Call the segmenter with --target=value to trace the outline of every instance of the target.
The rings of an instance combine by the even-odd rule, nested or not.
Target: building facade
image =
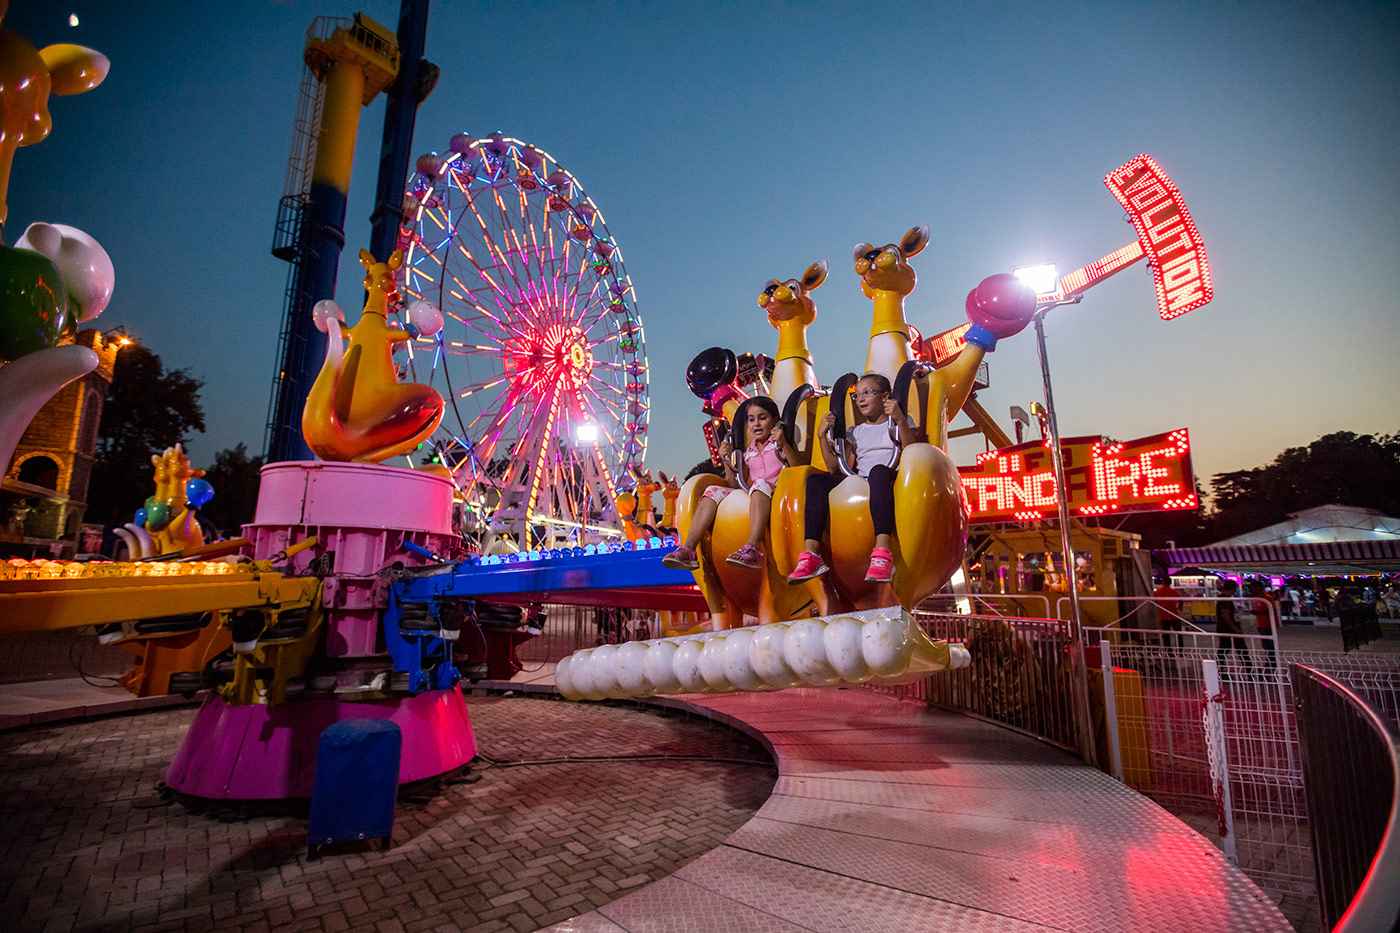
[[[23,436],[0,485],[0,541],[10,553],[35,552],[70,554],[79,549],[79,540],[103,408],[111,384],[120,341],[104,339],[100,331],[88,329],[78,332],[75,342],[93,349],[99,356],[98,368],[64,387],[38,413]]]

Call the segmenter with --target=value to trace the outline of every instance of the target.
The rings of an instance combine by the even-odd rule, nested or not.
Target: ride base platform
[[[325,635],[321,643],[326,663],[380,663],[387,673],[391,662],[382,654],[380,627],[387,596],[379,574],[394,562],[411,566],[423,560],[402,546],[406,540],[431,553],[446,553],[458,542],[451,525],[452,487],[447,479],[422,472],[370,463],[277,462],[263,467],[255,518],[243,531],[253,545],[253,558],[262,561],[314,535],[320,543],[293,558],[292,571],[306,572],[315,559],[329,566],[322,587]],[[403,737],[400,784],[427,779],[465,765],[476,755],[476,744],[459,687],[369,698],[308,692],[278,704],[232,704],[215,694],[206,699],[167,772],[166,784],[181,795],[224,800],[261,800],[310,797],[313,784],[317,743],[324,728],[346,718],[388,719],[399,726]]]

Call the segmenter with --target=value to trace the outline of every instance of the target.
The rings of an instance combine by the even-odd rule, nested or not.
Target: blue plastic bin
[[[390,846],[398,785],[402,739],[399,727],[391,721],[379,719],[353,719],[333,724],[324,730],[319,739],[308,830],[308,855],[315,859],[320,847],[337,843],[382,839],[386,850]]]

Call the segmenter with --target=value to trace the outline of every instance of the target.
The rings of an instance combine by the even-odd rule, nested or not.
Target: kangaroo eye
[[[878,249],[872,249],[863,256],[869,261],[874,262],[879,256],[882,250]]]
[[[778,283],[773,283],[764,288],[764,293],[772,297],[778,287]]]

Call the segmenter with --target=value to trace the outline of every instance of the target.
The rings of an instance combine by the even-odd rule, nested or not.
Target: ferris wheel
[[[432,440],[433,456],[449,468],[466,505],[468,530],[484,535],[506,535],[525,548],[563,542],[581,543],[613,531],[615,495],[644,464],[650,405],[644,332],[621,251],[597,205],[569,171],[541,149],[498,133],[479,140],[462,133],[452,137],[447,153],[420,156],[406,189],[399,245],[403,252],[399,287],[407,301],[426,300],[441,308],[446,325],[434,337],[417,336],[409,352],[415,380],[435,385],[448,403],[442,426]]]

